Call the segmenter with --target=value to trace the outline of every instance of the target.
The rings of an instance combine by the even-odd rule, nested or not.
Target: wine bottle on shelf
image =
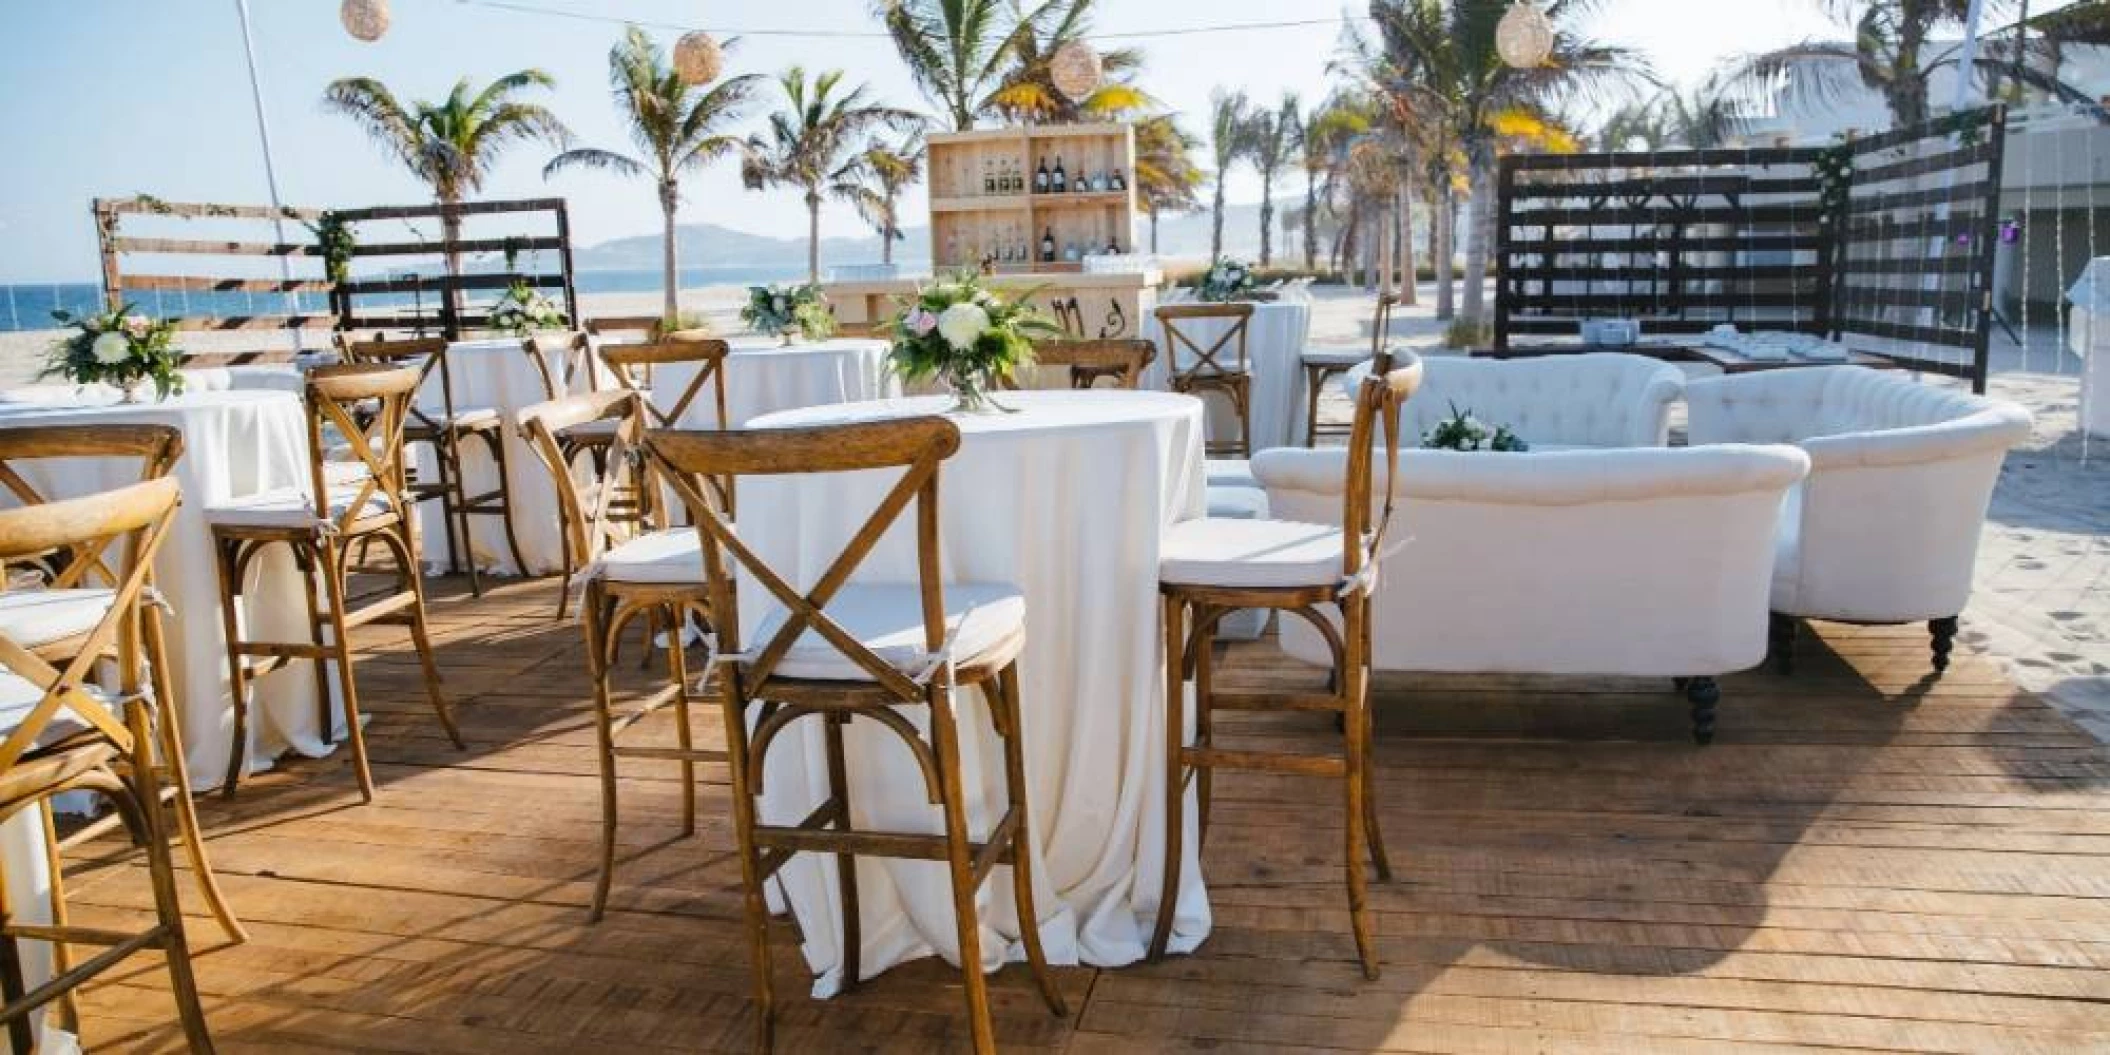
[[[1111,179],[1111,190],[1118,192],[1123,192],[1127,190],[1126,180],[1122,170],[1116,167]]]
[[[993,195],[997,193],[997,178],[995,172],[993,160],[985,159],[982,166],[982,187],[984,195]]]
[[[1108,255],[1119,255],[1121,252],[1118,242],[1114,236],[1110,235],[1104,250],[1104,253]]]
[[[1046,158],[1042,157],[1034,178],[1034,193],[1045,193],[1049,191],[1051,183],[1051,176],[1046,163]]]
[[[1060,155],[1056,155],[1056,167],[1053,171],[1051,187],[1053,192],[1058,193],[1065,192],[1068,188],[1067,175]]]
[[[1040,257],[1043,262],[1054,262],[1056,258],[1056,244],[1052,234],[1052,228],[1048,227],[1045,231],[1040,247]]]

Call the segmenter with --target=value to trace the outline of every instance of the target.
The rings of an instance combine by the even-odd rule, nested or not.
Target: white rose
[[[130,357],[130,345],[126,336],[118,332],[105,332],[96,338],[91,346],[92,354],[98,362],[107,365],[112,365],[124,362]]]
[[[948,307],[938,317],[938,331],[943,338],[954,350],[964,352],[970,349],[990,325],[990,315],[979,305],[969,302],[961,302]]]

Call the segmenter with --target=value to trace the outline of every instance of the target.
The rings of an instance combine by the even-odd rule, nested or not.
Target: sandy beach
[[[1976,593],[1962,620],[1964,644],[1998,658],[2021,686],[2046,696],[2097,738],[2110,743],[2110,440],[2084,441],[2077,428],[2080,362],[2060,346],[2059,333],[2040,328],[2029,331],[2027,349],[1999,334],[1995,339],[1991,395],[2020,403],[2036,416],[2032,443],[2010,455],[1996,490],[1979,555]],[[1318,345],[1353,346],[1368,342],[1368,299],[1361,292],[1317,287],[1310,338]],[[56,331],[0,332],[0,388],[32,380]],[[682,310],[702,314],[719,333],[738,332],[742,286],[714,286],[681,291]],[[1431,290],[1423,289],[1419,305],[1400,309],[1391,328],[1394,341],[1427,354],[1456,354],[1439,349],[1441,326],[1433,319]],[[581,314],[589,316],[657,314],[661,299],[654,292],[582,295]],[[184,344],[193,352],[252,350],[273,345],[257,334],[187,334]]]

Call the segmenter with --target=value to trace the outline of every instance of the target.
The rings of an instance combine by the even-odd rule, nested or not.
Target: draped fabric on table
[[[899,394],[899,382],[886,366],[887,342],[872,339],[840,338],[782,346],[776,338],[750,337],[729,339],[730,353],[725,362],[728,427],[737,428],[756,417],[785,410],[888,398]],[[663,406],[671,406],[693,377],[694,368],[686,364],[654,367],[653,396]],[[691,428],[718,428],[713,401],[700,395],[679,424]]]
[[[0,425],[155,424],[177,427],[184,434],[185,452],[174,470],[184,496],[156,567],[157,585],[175,611],[166,621],[175,689],[180,693],[188,767],[198,788],[214,786],[227,772],[233,717],[215,556],[205,508],[276,488],[308,486],[309,460],[304,411],[297,396],[277,390],[225,390],[189,393],[161,403],[83,407],[0,405]],[[311,664],[297,662],[254,683],[248,766],[254,772],[288,749],[317,758],[335,749],[323,742]],[[308,634],[301,579],[284,547],[274,547],[250,567],[249,608],[241,614],[250,636],[299,641]],[[65,459],[22,463],[23,477],[46,498],[74,497],[138,482],[137,459]],[[333,720],[340,743],[343,717],[338,713]]]
[[[1271,302],[1256,302],[1248,327],[1248,362],[1252,376],[1251,441],[1252,451],[1303,444],[1307,397],[1301,358],[1307,344],[1311,309],[1308,300],[1292,298]],[[1158,346],[1158,357],[1147,370],[1144,388],[1169,389],[1170,366],[1163,326],[1154,317],[1145,324],[1146,335]],[[1213,319],[1179,319],[1179,331],[1206,350],[1230,328],[1230,321]],[[1211,437],[1235,437],[1238,429],[1227,400],[1209,397],[1207,403]],[[1219,358],[1228,362],[1232,358],[1228,344]],[[1187,358],[1193,354],[1181,347]]]
[[[943,569],[948,581],[1010,581],[1025,591],[1027,643],[1020,664],[1026,758],[1042,935],[1051,962],[1117,966],[1141,959],[1158,898],[1162,862],[1163,682],[1156,584],[1159,534],[1170,523],[1203,515],[1202,408],[1189,397],[1158,393],[1018,392],[997,397],[1021,413],[959,416],[964,446],[941,470]],[[743,479],[739,491],[741,535],[796,586],[808,589],[891,484],[893,473]],[[934,952],[958,960],[949,884],[942,863],[861,860],[858,871],[866,974]],[[857,824],[935,831],[939,822],[908,752],[886,731],[853,721],[847,746]],[[832,857],[802,855],[781,873],[822,997],[840,987],[840,922]],[[788,728],[770,755],[762,822],[795,824],[826,794],[825,753],[816,722]],[[971,830],[984,833],[1003,805],[1002,756],[979,695],[958,696]],[[982,888],[985,969],[1023,955],[1009,882],[991,882]],[[928,397],[773,415],[755,427],[810,425],[939,411],[951,400]],[[860,582],[914,582],[912,515],[885,538],[858,573]],[[1191,951],[1207,933],[1210,918],[1198,866],[1189,860],[1173,948]],[[751,581],[742,585],[742,627],[753,628],[771,604]],[[926,714],[903,710],[923,730]]]

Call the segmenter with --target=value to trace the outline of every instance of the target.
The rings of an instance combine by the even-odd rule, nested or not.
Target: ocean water
[[[327,312],[327,299],[324,295],[232,292],[173,292],[135,291],[132,300],[138,310],[157,317],[224,316],[284,313],[291,302],[295,311],[306,313]],[[53,310],[86,313],[102,309],[102,294],[99,282],[0,285],[0,331],[39,330],[54,328]],[[796,281],[804,278],[804,267],[780,268],[682,268],[679,283],[684,288]],[[656,292],[661,288],[661,274],[657,269],[633,270],[577,271],[574,278],[578,294]],[[411,293],[362,296],[360,305],[376,307],[411,306],[416,299]]]

